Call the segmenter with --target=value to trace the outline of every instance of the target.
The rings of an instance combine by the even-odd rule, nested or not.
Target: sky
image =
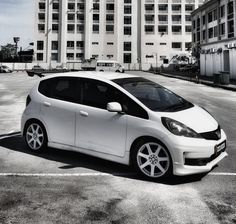
[[[23,47],[23,49],[27,47],[28,47],[29,43],[33,41],[33,34],[34,30],[33,26],[34,22],[34,4],[35,0],[0,0],[0,45],[5,45],[8,43],[12,43],[13,45],[13,37],[20,37],[20,41],[18,45],[19,47]]]

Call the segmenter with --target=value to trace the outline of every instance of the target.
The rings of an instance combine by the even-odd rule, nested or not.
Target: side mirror
[[[111,102],[107,104],[107,110],[110,112],[119,112],[117,113],[122,112],[122,108],[120,104],[120,103],[115,102]]]

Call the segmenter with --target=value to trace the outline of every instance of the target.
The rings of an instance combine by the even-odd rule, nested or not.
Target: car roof
[[[58,77],[77,77],[94,79],[101,80],[109,80],[127,78],[131,78],[138,77],[138,76],[130,74],[124,73],[107,72],[89,71],[79,71],[77,72],[71,72],[52,74],[47,76],[43,79],[48,79]]]

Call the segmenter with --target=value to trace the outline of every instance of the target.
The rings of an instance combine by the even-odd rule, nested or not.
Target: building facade
[[[170,62],[172,57],[176,55],[187,54],[191,43],[191,12],[200,5],[202,0],[37,0],[35,4],[35,61],[45,63],[59,63],[63,64],[74,63],[78,63],[85,59],[95,58],[116,60],[131,69],[149,69],[151,65],[154,67],[163,65],[163,58]]]
[[[193,30],[192,34],[193,44],[199,48],[200,52],[200,69],[201,75],[211,76],[216,73],[225,72],[229,73],[231,78],[236,78],[236,13],[236,7],[235,0],[210,0],[203,5],[197,9],[192,13],[192,22]]]

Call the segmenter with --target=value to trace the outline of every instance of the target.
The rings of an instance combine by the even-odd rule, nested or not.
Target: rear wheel
[[[47,144],[47,137],[45,129],[43,125],[38,122],[32,122],[27,126],[25,134],[25,138],[28,148],[33,151],[42,151],[46,148]]]
[[[164,145],[157,141],[149,140],[142,140],[135,146],[131,156],[133,164],[138,173],[144,176],[152,179],[156,179],[169,176],[172,172],[172,161],[169,153],[167,149]]]

